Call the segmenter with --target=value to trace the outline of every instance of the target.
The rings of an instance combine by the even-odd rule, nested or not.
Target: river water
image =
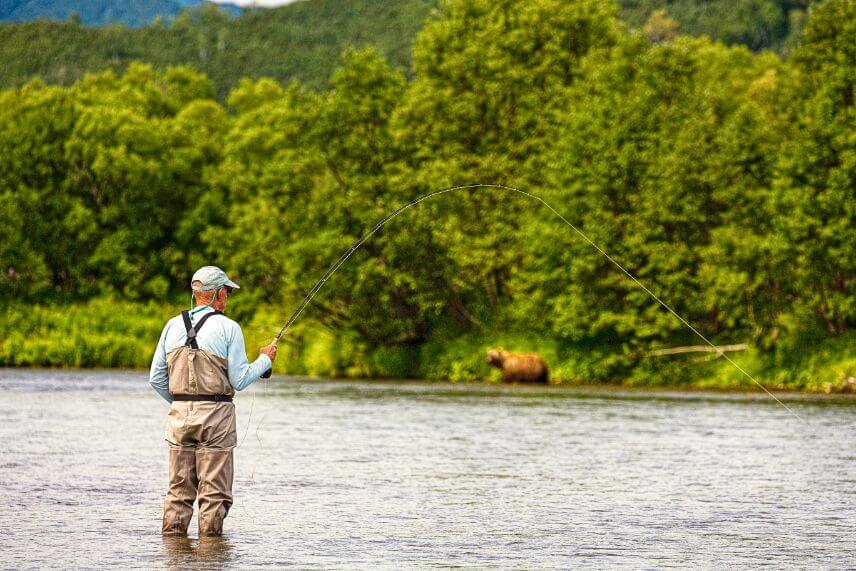
[[[422,567],[527,568],[801,567],[839,568],[856,566],[856,401],[795,396],[787,402],[808,424],[803,424],[766,396],[726,395],[415,383],[322,381],[283,379],[252,387],[237,399],[240,446],[236,450],[235,502],[222,539],[163,540],[159,533],[167,454],[163,436],[167,405],[151,390],[143,372],[0,370],[0,565],[4,568],[203,568],[242,567],[404,568]]]

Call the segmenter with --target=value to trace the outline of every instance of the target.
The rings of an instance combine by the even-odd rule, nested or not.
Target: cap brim
[[[225,284],[223,285],[231,287],[234,289],[240,289],[240,286],[231,280],[227,280]]]

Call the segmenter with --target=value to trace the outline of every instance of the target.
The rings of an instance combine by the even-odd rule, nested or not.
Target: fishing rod
[[[433,197],[453,192],[491,189],[517,193],[540,203],[630,279],[649,296],[676,318],[706,344],[713,348],[717,355],[722,357],[747,378],[760,388],[793,416],[804,423],[809,424],[791,408],[777,397],[763,385],[666,303],[557,210],[543,199],[536,195],[517,188],[501,184],[488,184],[477,183],[473,184],[452,186],[424,194],[394,210],[379,221],[336,260],[319,279],[306,295],[274,339],[273,344],[277,345],[326,282],[352,255],[358,249],[378,231],[389,222],[407,210]],[[262,377],[267,378],[271,376],[273,369],[269,369]]]

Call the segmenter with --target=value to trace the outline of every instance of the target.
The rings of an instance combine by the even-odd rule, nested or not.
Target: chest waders
[[[169,390],[173,398],[168,417],[166,440],[169,446],[169,486],[165,499],[162,531],[166,535],[186,535],[193,512],[193,504],[198,498],[199,508],[199,536],[221,535],[224,520],[233,502],[232,485],[234,471],[233,450],[237,443],[235,410],[232,401],[235,392],[228,380],[228,360],[198,347],[197,335],[208,320],[215,316],[223,315],[220,311],[208,312],[193,326],[188,311],[181,313],[186,332],[185,344],[169,351],[167,355]]]

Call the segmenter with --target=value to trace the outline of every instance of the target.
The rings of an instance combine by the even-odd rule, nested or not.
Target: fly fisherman
[[[199,503],[199,535],[206,536],[222,534],[223,521],[232,505],[233,449],[237,443],[235,408],[232,402],[235,391],[243,390],[271,368],[276,356],[276,344],[261,348],[259,357],[252,363],[248,362],[242,330],[238,324],[223,314],[229,293],[239,288],[219,267],[205,266],[193,275],[191,283],[195,308],[169,320],[164,328],[154,355],[150,372],[150,383],[159,394],[170,403],[166,436],[169,447],[169,486],[165,499],[162,531],[164,535],[186,535],[197,494]]]

